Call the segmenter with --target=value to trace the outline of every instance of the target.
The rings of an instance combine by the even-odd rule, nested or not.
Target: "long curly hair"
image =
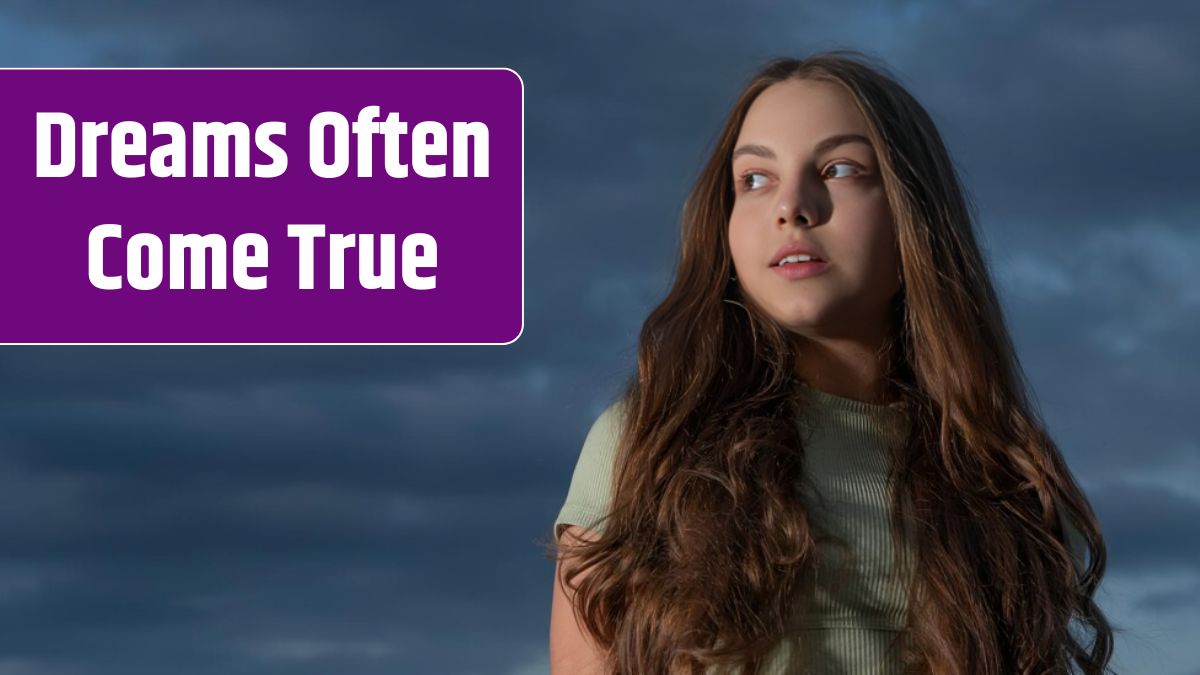
[[[928,113],[886,69],[858,51],[838,49],[798,59],[772,59],[751,79],[736,101],[683,208],[681,246],[672,289],[646,319],[640,334],[636,368],[620,396],[625,414],[612,479],[612,504],[600,534],[558,542],[563,584],[570,588],[577,620],[606,654],[609,672],[640,675],[699,673],[714,665],[735,664],[756,674],[804,599],[797,593],[818,552],[807,512],[797,492],[804,450],[795,422],[804,399],[795,396],[796,361],[805,357],[804,342],[770,318],[730,281],[733,270],[727,231],[734,195],[730,157],[742,123],[754,99],[770,85],[797,77],[840,84],[849,92],[868,124],[894,221],[903,282],[890,307],[890,338],[879,352],[888,393],[903,404],[911,422],[905,442],[889,449],[894,469],[891,520],[895,543],[912,542],[916,562],[908,589],[907,672],[940,675],[1107,673],[1113,631],[1093,598],[1106,566],[1106,549],[1095,514],[1027,397],[1026,385],[974,232],[973,215],[942,139]],[[1063,516],[1076,525],[1088,545],[1086,570],[1077,572],[1061,523]]]

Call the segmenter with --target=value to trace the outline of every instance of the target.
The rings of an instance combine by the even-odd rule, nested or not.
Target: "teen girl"
[[[1112,648],[1112,630],[1092,598],[1105,569],[1105,547],[1095,515],[1030,402],[958,178],[930,115],[900,84],[857,52],[838,51],[770,62],[751,80],[737,101],[684,208],[682,246],[673,287],[641,329],[637,371],[620,398],[598,417],[587,437],[555,528],[558,561],[551,622],[551,672],[645,675],[680,673],[1026,675],[1105,672]]]

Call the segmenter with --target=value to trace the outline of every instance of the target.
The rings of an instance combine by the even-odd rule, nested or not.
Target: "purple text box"
[[[82,343],[171,344],[506,344],[516,340],[523,328],[523,84],[509,69],[32,69],[0,71],[5,103],[0,108],[0,180],[5,241],[0,246],[0,342],[12,344]],[[310,164],[310,125],[319,113],[333,112],[353,126],[372,105],[381,113],[367,122],[404,122],[405,133],[393,133],[391,151],[379,126],[347,127],[346,171],[338,177],[319,177]],[[225,288],[214,288],[211,263],[206,260],[204,288],[193,287],[191,264],[179,265],[186,286],[171,289],[171,235],[221,235],[225,241]],[[195,122],[244,123],[249,131],[249,176],[236,175],[237,140],[229,143],[229,161],[221,163],[213,140],[204,145],[208,162],[196,170]],[[436,242],[436,265],[415,268],[416,277],[434,277],[434,288],[409,287],[404,278],[403,240],[420,232]],[[363,288],[358,253],[365,235],[374,235],[371,274],[383,271],[384,234],[394,235],[394,288]],[[266,277],[265,289],[240,288],[234,277],[237,236],[260,234],[267,250],[241,277]],[[64,170],[64,124],[54,128],[43,115],[45,158],[38,160],[38,113],[66,113],[72,117],[74,167],[65,178],[37,174]],[[129,248],[132,237],[162,242],[162,283],[148,290],[135,289],[127,274],[131,256],[138,274],[149,274],[152,247]],[[301,239],[289,236],[289,224],[324,224],[325,238],[313,239],[312,288],[301,288]],[[85,122],[107,123],[106,133],[95,136],[95,177],[85,177]],[[336,164],[337,124],[320,125],[320,165]],[[89,269],[89,234],[100,224],[120,224],[121,236],[103,239]],[[177,122],[187,139],[172,146],[170,133],[153,134],[155,122]],[[257,146],[255,131],[271,122],[284,123],[286,131]],[[355,246],[331,254],[333,234],[356,235]],[[487,134],[463,135],[458,149],[456,124],[481,123]],[[89,272],[122,279],[119,290],[100,289]],[[331,261],[342,260],[344,289],[331,288]],[[370,146],[369,177],[360,176],[361,135]],[[146,146],[128,151],[137,134],[113,131],[143,127]],[[281,165],[268,151],[271,142],[286,158],[286,169],[274,178]],[[444,129],[444,146],[434,147],[437,126]],[[118,170],[145,172],[143,177],[118,176]],[[417,171],[418,155],[425,158],[426,173]],[[432,251],[420,245],[411,260]],[[260,247],[248,246],[241,254],[261,253]],[[391,176],[402,163],[408,175]],[[230,175],[217,177],[222,163]],[[112,158],[124,146],[123,161]]]

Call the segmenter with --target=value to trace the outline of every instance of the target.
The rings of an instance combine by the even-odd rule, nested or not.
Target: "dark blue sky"
[[[500,347],[3,347],[0,361],[0,675],[322,673],[545,674],[551,568],[535,543],[549,534],[586,429],[631,367],[640,321],[667,289],[683,198],[738,87],[765,57],[849,46],[882,58],[926,105],[941,128],[979,212],[980,231],[1028,377],[1051,430],[1100,513],[1112,559],[1100,600],[1119,628],[1116,667],[1134,675],[1198,675],[1200,664],[1200,440],[1195,419],[1200,396],[1200,206],[1194,186],[1200,182],[1200,11],[1194,3],[889,2],[419,3],[372,2],[7,0],[0,7],[0,66],[511,66],[524,78],[526,113],[526,327],[518,343]]]

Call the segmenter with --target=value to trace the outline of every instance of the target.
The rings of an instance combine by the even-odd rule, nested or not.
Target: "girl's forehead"
[[[807,139],[818,140],[832,133],[866,133],[866,123],[850,95],[838,84],[823,81],[794,79],[770,85],[751,103],[739,131],[742,138],[753,135],[761,141],[769,141],[770,137],[801,142]]]

